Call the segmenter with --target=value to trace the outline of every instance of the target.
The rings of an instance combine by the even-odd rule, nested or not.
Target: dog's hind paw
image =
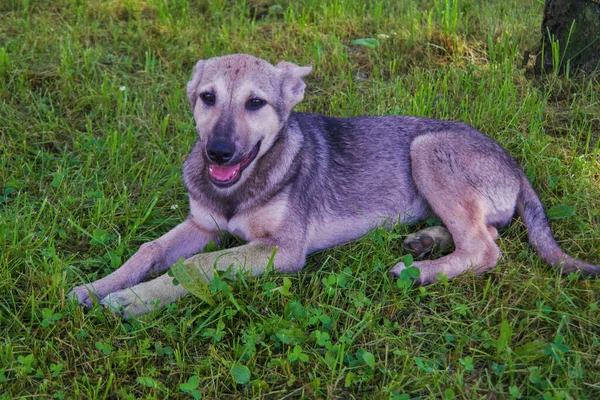
[[[407,269],[406,265],[402,262],[398,262],[390,271],[390,275],[392,279],[400,279],[404,280],[408,278],[408,279],[412,280],[415,284],[421,285],[425,285],[431,282],[426,276],[423,276],[423,268],[419,264],[415,262],[410,266],[419,269],[419,274],[415,276],[413,271],[409,271],[410,273],[404,277],[402,276],[403,272]]]
[[[392,278],[399,278],[402,271],[406,269],[406,267],[403,262],[400,262],[394,266],[390,271],[390,274]]]
[[[121,317],[127,319],[145,314],[154,310],[155,308],[152,304],[144,299],[130,288],[112,293],[108,295],[100,301],[101,305]]]
[[[441,226],[436,226],[423,229],[408,235],[403,242],[403,246],[406,252],[412,254],[415,258],[419,258],[434,252],[438,253],[447,250],[453,246],[453,240],[451,235],[447,229]]]

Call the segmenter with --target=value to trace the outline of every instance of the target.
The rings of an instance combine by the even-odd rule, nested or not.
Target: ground
[[[0,5],[0,361],[0,398],[40,397],[69,398],[411,398],[597,398],[600,394],[600,282],[561,275],[543,264],[526,241],[526,231],[518,220],[499,236],[503,257],[496,269],[478,276],[469,274],[425,287],[410,287],[410,279],[391,280],[387,271],[402,258],[402,241],[410,228],[398,225],[391,231],[376,230],[361,240],[311,256],[303,273],[232,281],[216,277],[201,298],[188,296],[166,310],[125,322],[98,307],[87,313],[65,296],[73,286],[109,274],[145,242],[163,234],[187,216],[187,198],[181,179],[181,165],[196,136],[184,88],[197,59],[237,52],[250,53],[274,63],[281,60],[314,66],[300,110],[340,116],[371,114],[408,114],[465,121],[497,139],[521,163],[549,212],[558,243],[575,256],[600,264],[600,87],[597,76],[533,76],[522,62],[524,53],[537,45],[544,2],[508,0],[353,1],[331,0],[232,1],[140,0],[93,2],[75,0],[43,1],[7,0]]]

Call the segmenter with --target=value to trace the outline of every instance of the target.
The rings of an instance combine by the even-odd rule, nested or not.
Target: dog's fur
[[[464,123],[402,116],[341,119],[290,111],[303,98],[305,85],[302,79],[312,70],[283,61],[275,66],[252,56],[239,54],[198,61],[187,90],[199,137],[184,165],[183,178],[189,193],[190,213],[188,219],[160,238],[144,245],[120,268],[106,277],[74,289],[73,293],[83,305],[92,306],[92,296],[127,316],[143,314],[154,307],[171,303],[187,292],[181,285],[175,286],[167,274],[143,283],[153,273],[165,271],[181,257],[188,258],[185,263],[196,265],[210,279],[214,268],[225,269],[233,263],[257,276],[264,272],[274,247],[278,247],[274,261],[275,269],[286,272],[300,271],[308,254],[355,239],[379,225],[398,221],[410,224],[437,214],[454,239],[455,251],[436,260],[415,262],[420,271],[419,283],[433,282],[439,272],[452,277],[469,270],[479,273],[496,266],[501,252],[495,242],[498,228],[506,226],[517,211],[528,229],[529,241],[545,261],[565,272],[579,271],[584,275],[597,275],[600,267],[573,259],[560,249],[553,237],[541,203],[519,166],[495,141]],[[208,242],[218,240],[220,231],[229,231],[249,242],[235,249],[198,254]],[[391,270],[396,276],[406,267],[400,262]]]

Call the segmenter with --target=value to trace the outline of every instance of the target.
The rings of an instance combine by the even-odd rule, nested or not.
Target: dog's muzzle
[[[261,142],[259,141],[245,158],[240,162],[234,165],[228,166],[210,164],[208,169],[211,182],[220,187],[228,187],[234,184],[239,180],[244,169],[250,165],[259,152]]]

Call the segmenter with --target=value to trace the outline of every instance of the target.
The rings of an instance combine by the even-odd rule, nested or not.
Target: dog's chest
[[[229,219],[222,215],[212,212],[206,207],[194,199],[190,198],[190,214],[195,223],[205,230],[217,234],[223,231],[229,232],[237,236],[246,241],[261,240],[276,245],[275,237],[282,226],[284,222],[287,210],[287,202],[283,199],[279,199],[273,200],[266,204],[250,211],[242,212],[236,214]]]

